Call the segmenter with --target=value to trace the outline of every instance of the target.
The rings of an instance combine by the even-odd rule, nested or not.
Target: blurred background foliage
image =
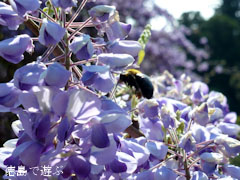
[[[221,92],[227,96],[231,111],[236,111],[239,115],[240,111],[239,105],[240,103],[240,64],[240,0],[223,0],[221,6],[216,9],[214,16],[207,20],[204,20],[199,12],[187,12],[182,15],[179,21],[179,23],[186,26],[191,29],[192,33],[187,36],[197,47],[201,47],[198,40],[202,37],[206,37],[208,41],[209,51],[210,56],[208,60],[209,68],[207,72],[201,74],[205,82],[209,85],[211,89],[216,90]]]

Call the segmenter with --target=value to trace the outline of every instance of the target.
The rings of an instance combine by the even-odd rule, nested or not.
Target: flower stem
[[[84,23],[75,30],[75,32],[74,32],[69,36],[68,40],[71,40],[74,36],[77,32],[78,34],[78,31],[82,30],[88,23],[88,22],[92,20],[92,17],[89,17]]]
[[[77,17],[87,2],[89,0],[83,0],[81,4],[80,5],[77,10],[71,18],[69,22],[67,23],[66,28],[70,25],[71,25],[71,24]]]

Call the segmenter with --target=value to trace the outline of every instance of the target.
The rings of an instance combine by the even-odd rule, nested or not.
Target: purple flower
[[[146,143],[147,150],[148,149],[150,151],[151,155],[152,155],[158,159],[161,160],[165,159],[166,156],[168,151],[168,146],[161,142],[150,142],[152,141]]]
[[[164,133],[162,129],[163,125],[159,119],[155,120],[156,119],[152,120],[148,119],[150,118],[145,118],[141,116],[139,116],[139,127],[141,131],[148,139],[162,141],[164,137]]]
[[[35,113],[25,112],[23,111],[19,113],[19,118],[21,122],[21,125],[24,130],[20,135],[18,143],[17,142],[18,145],[31,140],[36,141],[43,143],[51,142],[53,139],[52,135],[50,135],[48,134],[50,129],[51,123],[51,118],[49,114],[43,115],[39,113]]]
[[[96,95],[89,92],[85,90],[71,89],[69,89],[68,92],[62,92],[56,93],[54,97],[53,96],[52,106],[53,110],[57,115],[62,116],[66,116],[70,119],[74,119],[75,122],[83,124],[87,123],[91,118],[100,114],[101,102],[99,98]]]
[[[197,171],[193,172],[191,179],[192,180],[208,180],[208,176],[204,173],[200,171]]]
[[[83,75],[81,79],[85,86],[90,86],[98,90],[103,92],[107,92],[111,91],[114,86],[113,79],[113,78],[109,71],[109,68],[106,66],[90,65],[92,66],[83,66]]]
[[[19,63],[24,58],[23,53],[26,51],[30,53],[33,52],[33,48],[34,48],[33,42],[30,37],[26,34],[22,34],[24,35],[19,35],[13,38],[7,39],[0,42],[0,56],[1,56],[8,61],[15,64]]]
[[[148,170],[138,173],[135,173],[128,177],[128,180],[134,180],[132,179],[137,180],[147,180],[145,179],[150,180],[155,180],[154,175],[154,173],[152,171]]]
[[[176,180],[177,176],[178,176],[174,171],[170,169],[165,167],[166,166],[163,166],[158,169],[157,170],[155,173],[155,179],[165,179],[172,180]]]
[[[15,84],[8,82],[10,83],[0,83],[0,112],[10,112],[12,108],[15,108],[20,105],[18,98],[20,93],[20,91],[13,85]]]
[[[138,164],[136,159],[130,155],[126,153],[122,152],[117,152],[116,154],[116,158],[110,163],[110,167],[113,172],[116,173],[120,173],[125,172],[131,174],[137,169]]]
[[[65,86],[71,74],[70,72],[66,70],[63,66],[58,63],[53,63],[55,64],[49,65],[47,69],[43,74],[42,79],[43,77],[45,82],[48,86],[52,86],[56,87],[61,88]]]
[[[29,91],[23,91],[19,97],[19,100],[24,107],[24,108],[30,112],[41,112],[45,114],[46,113],[50,112],[52,107],[51,107],[53,99],[56,94],[58,94],[58,92],[55,88],[54,90],[46,86],[33,86],[33,88]],[[28,99],[28,101],[25,100]]]
[[[126,24],[121,22],[116,21],[108,25],[105,29],[105,31],[107,35],[109,41],[113,41],[117,39],[125,39],[128,35],[129,34],[131,29],[131,25],[130,24]]]
[[[10,29],[8,30],[17,30],[19,26],[23,21],[24,20],[20,18],[16,12],[14,12],[11,6],[6,4],[2,2],[0,2],[0,24],[4,26],[6,26]]]
[[[197,107],[192,110],[192,112],[191,116],[194,121],[199,124],[203,126],[204,126],[209,122],[208,107],[206,103],[202,103],[204,104],[201,104],[201,106]]]
[[[74,128],[74,123],[72,120],[71,123],[67,117],[63,117],[61,120],[60,124],[59,122],[58,133],[58,138],[60,142],[64,142],[71,134]]]
[[[6,167],[3,162],[4,162],[5,159],[9,158],[16,147],[16,144],[18,139],[11,139],[7,141],[2,145],[4,146],[0,148],[0,168],[5,170],[6,168]]]
[[[196,143],[199,143],[210,140],[210,133],[206,128],[206,127],[196,124],[194,124],[191,128],[193,137],[196,141]]]
[[[108,66],[110,66],[111,69],[116,70],[121,70],[125,68],[129,65],[133,63],[134,62],[134,58],[130,55],[126,54],[119,54],[105,53],[107,54],[103,53],[98,56],[98,61]]]
[[[15,86],[21,90],[29,90],[34,86],[40,85],[44,82],[43,81],[41,77],[42,73],[47,69],[45,65],[42,63],[38,63],[32,62],[34,63],[30,63],[18,69],[14,74],[13,81]]]
[[[179,147],[183,148],[186,152],[194,151],[196,150],[196,146],[194,145],[196,145],[196,141],[195,140],[193,136],[192,138],[192,133],[193,132],[189,131],[187,133],[182,136],[179,142]]]
[[[210,152],[205,152],[200,155],[201,161],[201,165],[204,173],[205,172],[207,174],[211,174],[215,171],[217,164],[219,164],[223,162],[223,155],[219,153],[212,152],[208,153]]]
[[[229,137],[226,135],[218,135],[214,140],[216,144],[224,146],[225,155],[227,155],[229,157],[234,157],[238,155],[239,155],[240,149],[240,141],[239,141],[236,139]],[[219,147],[220,149],[222,148],[220,147]]]
[[[137,105],[139,106],[137,106],[141,114],[143,114],[143,116],[148,118],[153,119],[159,116],[159,105],[157,101],[153,99],[149,100],[144,100]]]
[[[96,6],[95,6],[88,11],[90,16],[93,18],[102,22],[108,20],[108,18],[114,14],[116,9],[114,6],[100,5]]]
[[[172,112],[168,110],[167,106],[163,105],[160,111],[161,119],[162,122],[164,126],[164,128],[169,128],[169,126],[171,127],[175,127],[175,117],[174,119],[175,114]]]
[[[89,160],[91,164],[96,165],[104,165],[108,164],[112,162],[116,155],[117,147],[117,145],[112,135],[109,135],[109,142],[110,142],[109,146],[108,146],[104,148],[97,148],[96,146],[92,146],[90,154],[90,156]]]
[[[137,41],[125,40],[117,40],[112,42],[107,45],[107,49],[110,53],[121,54],[128,54],[134,57],[138,56],[139,51],[143,48],[142,47],[141,44]]]
[[[94,48],[90,39],[90,36],[88,35],[83,34],[83,35],[79,37],[75,37],[73,41],[72,42],[69,47],[71,51],[75,54],[76,54],[76,57],[80,60],[86,59],[86,60],[91,58],[94,52]]]
[[[58,24],[50,21],[46,19],[43,19],[41,27],[39,32],[39,36],[38,38],[40,43],[46,46],[53,45],[57,44],[63,37],[65,34],[65,29]]]
[[[122,113],[110,113],[109,111],[109,113],[103,116],[100,122],[104,125],[108,133],[118,133],[122,132],[131,125],[132,122],[131,121],[127,116],[126,114]]]
[[[209,90],[207,85],[201,82],[197,81],[193,83],[192,88],[192,93],[193,93],[191,98],[195,104],[196,103],[203,102],[206,97],[205,97],[208,93]]]
[[[40,6],[40,1],[38,0],[10,0],[10,3],[12,7],[20,16],[24,16],[25,14],[26,13],[36,11]]]
[[[220,122],[217,126],[222,132],[223,134],[227,134],[229,136],[238,136],[238,135],[240,131],[240,126],[236,124],[228,123]]]
[[[232,123],[235,124],[237,120],[237,114],[235,112],[231,112],[227,114],[226,115],[224,118],[224,122],[228,123]]]
[[[40,143],[33,141],[27,141],[17,146],[15,150],[14,150],[12,154],[9,158],[5,159],[4,164],[9,166],[12,165],[17,165],[21,162],[22,163],[26,166],[30,167],[37,166],[39,163],[40,158],[42,150],[43,150],[43,145],[40,144]],[[32,158],[33,157],[35,158]]]
[[[91,141],[93,144],[94,145],[98,148],[105,148],[109,146],[110,145],[110,141],[107,134],[107,131],[104,125],[100,123],[96,123],[92,126]]]
[[[61,7],[63,9],[67,10],[74,6],[78,5],[77,4],[76,0],[52,0],[52,4],[56,7]]]
[[[209,107],[213,107],[220,108],[222,110],[223,114],[224,115],[228,113],[229,112],[229,108],[227,102],[227,98],[221,93],[213,91],[212,90],[209,94],[209,99],[208,97],[207,103]]]
[[[90,164],[83,156],[79,155],[72,155],[71,157],[70,155],[69,162],[71,167],[74,172],[76,173],[77,177],[85,179],[83,178],[85,178],[89,175],[91,170],[91,166]]]
[[[240,179],[240,172],[239,174],[240,170],[240,167],[232,165],[226,164],[223,166],[223,171],[227,174],[233,178]]]
[[[141,166],[142,165],[149,159],[150,153],[148,149],[144,146],[140,145],[138,142],[134,142],[134,140],[130,139],[119,138],[120,143],[120,147],[119,150],[128,154],[134,158],[136,160],[137,166]]]

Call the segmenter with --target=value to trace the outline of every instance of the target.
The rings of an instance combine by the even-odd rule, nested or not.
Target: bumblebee
[[[119,81],[120,83],[123,82],[129,86],[135,88],[136,94],[139,98],[142,96],[148,99],[151,99],[153,95],[153,91],[154,91],[153,85],[148,76],[135,69],[128,69],[125,73],[121,74],[120,75]]]

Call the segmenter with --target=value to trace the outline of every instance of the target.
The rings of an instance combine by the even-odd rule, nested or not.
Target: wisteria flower
[[[109,71],[109,68],[105,66],[101,66],[94,65],[90,66],[83,66],[83,75],[81,79],[84,84],[84,85],[93,87],[94,88],[103,92],[109,92],[114,86],[113,79]]]
[[[85,35],[85,34],[79,37],[74,38],[74,39],[70,45],[69,47],[71,51],[75,54],[76,54],[76,57],[80,60],[86,59],[86,60],[91,58],[94,52],[94,48],[93,46],[89,35]]]
[[[15,108],[20,105],[18,97],[19,97],[20,91],[13,85],[15,84],[8,82],[10,83],[0,83],[0,112],[10,112],[12,108]]]
[[[116,9],[114,6],[101,5],[97,5],[99,6],[96,6],[90,9],[89,11],[89,15],[94,18],[98,19],[100,21],[104,21],[108,20],[109,17],[113,15]]]
[[[44,73],[42,74],[41,78],[44,78],[45,83],[49,86],[54,86],[60,88],[64,87],[66,84],[70,76],[71,75],[69,71],[66,70],[63,66],[58,63],[53,63],[55,64],[50,65]]]
[[[56,7],[61,7],[63,9],[67,10],[72,7],[75,6],[76,6],[77,1],[75,0],[52,0],[53,5]]]
[[[28,90],[32,88],[33,86],[40,85],[43,83],[43,79],[41,77],[42,73],[48,68],[42,63],[38,63],[32,62],[34,63],[30,63],[18,69],[14,74],[13,81],[15,86],[21,90]]]
[[[58,24],[50,21],[46,19],[43,19],[41,27],[39,32],[39,36],[38,39],[40,43],[46,46],[53,45],[57,44],[63,37],[65,33],[65,29]]]
[[[25,13],[37,11],[36,10],[40,7],[40,3],[41,4],[39,0],[23,0],[25,1],[21,0],[10,0],[10,3],[12,7],[20,16],[24,16],[25,14]]]
[[[0,2],[0,24],[4,26],[6,26],[11,30],[17,30],[19,26],[23,21],[23,19],[19,17],[17,13],[13,11],[13,10],[11,6],[6,4],[2,2]]]
[[[108,25],[105,29],[105,31],[109,40],[112,41],[116,40],[117,39],[125,39],[128,35],[129,34],[131,29],[131,25],[130,24],[126,24],[121,22],[116,21]]]
[[[23,54],[26,51],[30,53],[32,53],[34,47],[32,39],[26,34],[22,34],[24,35],[19,35],[13,38],[7,39],[0,42],[0,56],[4,58],[6,60],[12,63],[16,64],[23,60],[24,57]]]
[[[121,70],[125,68],[129,65],[130,65],[134,62],[134,58],[130,55],[126,54],[116,54],[108,53],[108,54],[103,53],[98,56],[98,61],[110,67],[111,69],[116,70]]]
[[[138,56],[139,51],[142,49],[142,48],[141,44],[137,41],[125,40],[115,40],[117,41],[110,42],[107,46],[107,48],[110,53],[121,54],[128,54],[134,57]]]

